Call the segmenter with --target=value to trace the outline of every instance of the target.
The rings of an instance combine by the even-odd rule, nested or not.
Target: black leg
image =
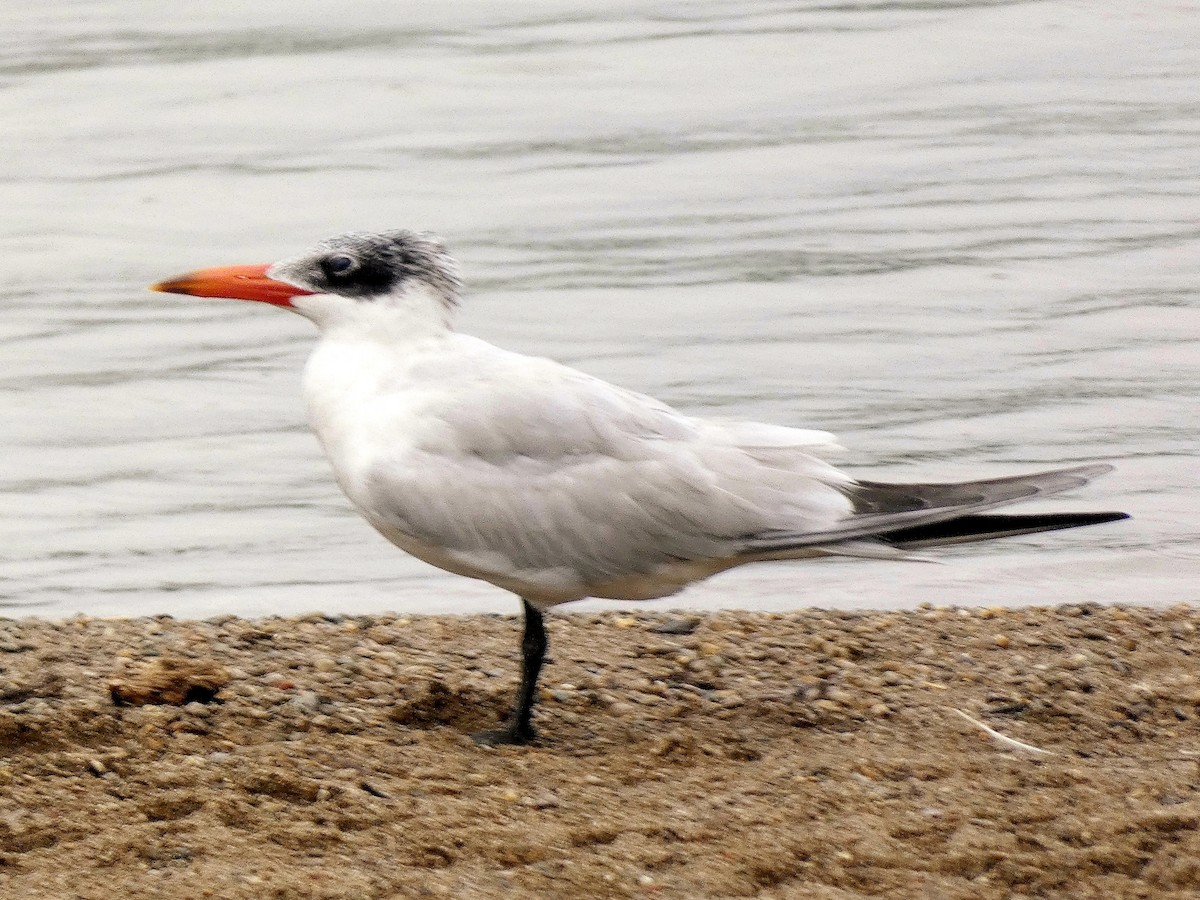
[[[531,719],[537,681],[548,645],[542,613],[523,598],[524,618],[524,631],[521,645],[522,655],[522,675],[515,706],[503,728],[478,733],[473,736],[476,742],[485,745],[514,744],[526,744],[535,739],[536,733],[531,724]]]

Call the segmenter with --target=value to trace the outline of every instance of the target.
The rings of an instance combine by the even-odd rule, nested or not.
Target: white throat
[[[452,330],[454,311],[439,292],[421,282],[409,282],[393,293],[369,299],[356,299],[334,294],[317,294],[297,296],[292,299],[292,309],[316,323],[325,340],[366,341],[392,346],[400,353],[405,344],[447,334]]]

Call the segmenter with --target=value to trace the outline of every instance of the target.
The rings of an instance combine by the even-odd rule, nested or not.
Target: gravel
[[[1200,615],[1193,608],[1074,607],[922,610],[878,613],[556,614],[548,618],[551,648],[535,719],[543,738],[532,747],[479,748],[467,735],[500,721],[516,687],[518,622],[500,617],[307,616],[297,619],[0,620],[0,896],[29,898],[494,897],[1060,897],[1195,897],[1200,886]],[[953,710],[1040,751],[1038,755],[989,736]]]

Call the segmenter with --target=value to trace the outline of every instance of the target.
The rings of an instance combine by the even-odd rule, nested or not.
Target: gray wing
[[[412,445],[381,457],[371,466],[366,492],[368,517],[418,541],[449,551],[460,566],[509,578],[575,584],[584,596],[588,585],[653,570],[680,560],[728,559],[743,551],[751,537],[769,531],[820,532],[833,527],[853,509],[844,491],[851,480],[806,450],[829,444],[826,433],[739,424],[724,426],[683,416],[663,404],[562,367],[548,365],[530,370],[527,359],[520,371],[474,384],[437,410],[435,423]]]

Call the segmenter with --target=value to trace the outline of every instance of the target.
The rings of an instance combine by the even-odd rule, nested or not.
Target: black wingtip
[[[1102,524],[1132,518],[1128,513],[1116,511],[1071,513],[1008,515],[986,514],[964,516],[947,521],[917,526],[890,532],[880,537],[888,543],[906,550],[966,543]]]

